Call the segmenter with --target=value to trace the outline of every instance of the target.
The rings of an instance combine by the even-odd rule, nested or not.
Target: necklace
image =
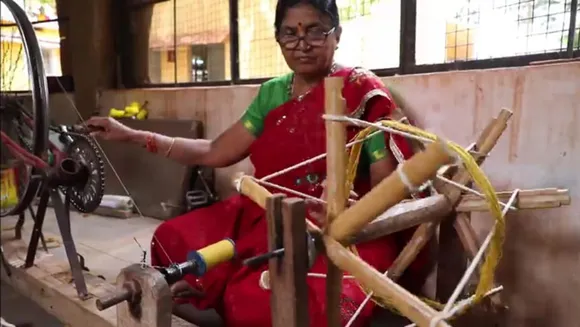
[[[292,96],[294,92],[294,74],[292,74],[292,77],[290,82],[288,86],[288,90],[287,90],[289,98],[292,98]],[[328,76],[336,72],[338,65],[334,62],[331,66],[329,72],[324,76]],[[300,101],[309,93],[311,89],[308,89],[308,90],[301,94],[295,97],[299,101]]]

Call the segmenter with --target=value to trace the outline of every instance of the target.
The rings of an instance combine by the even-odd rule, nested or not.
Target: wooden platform
[[[48,242],[49,254],[39,247],[35,265],[29,269],[13,268],[10,278],[2,268],[2,280],[11,285],[25,296],[33,300],[50,313],[69,326],[74,327],[109,327],[116,326],[116,307],[100,312],[96,308],[95,299],[113,289],[116,276],[120,269],[141,259],[141,250],[134,238],[147,250],[151,237],[159,221],[147,218],[137,218],[126,220],[74,213],[71,213],[72,229],[78,251],[85,259],[85,264],[91,271],[85,273],[86,282],[91,297],[84,301],[79,299],[72,283],[70,271],[63,248],[59,242]],[[23,240],[15,240],[13,227],[16,222],[16,217],[8,217],[1,220],[2,231],[1,235],[2,245],[6,259],[12,266],[21,267],[26,256],[27,245],[33,222],[28,218],[23,231]],[[55,217],[51,209],[48,209],[44,229],[46,238],[60,240]],[[186,326],[194,326],[174,316],[173,327]],[[57,245],[53,249],[50,245]]]

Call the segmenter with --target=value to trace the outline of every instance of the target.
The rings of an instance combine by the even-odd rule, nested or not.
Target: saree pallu
[[[215,308],[229,327],[271,327],[270,302],[270,291],[262,289],[259,285],[260,276],[268,267],[251,268],[241,265],[241,260],[267,251],[267,224],[264,210],[244,196],[235,196],[211,206],[191,212],[163,223],[156,230],[152,244],[152,265],[165,266],[171,263],[185,260],[188,251],[198,249],[227,237],[232,238],[236,243],[237,258],[233,261],[217,266],[198,280],[190,276],[186,277],[188,283],[201,285],[206,295],[202,298],[188,300],[199,309]],[[250,159],[255,168],[255,178],[261,178],[326,152],[325,122],[322,116],[324,109],[324,87],[322,83],[303,96],[289,101],[269,112],[265,119],[263,132],[250,148]],[[349,115],[371,121],[375,121],[387,118],[395,107],[387,89],[375,75],[362,69],[344,68],[332,74],[345,78],[343,93]],[[326,178],[326,160],[319,160],[274,178],[268,181],[318,198],[322,192],[321,182]],[[368,263],[380,271],[385,271],[392,264],[411,231],[393,235],[357,245],[358,254]],[[326,326],[325,278],[307,277],[310,326]],[[341,324],[346,324],[366,297],[357,282],[352,279],[343,279],[341,302]],[[401,136],[385,134],[387,147],[398,162],[412,156],[411,145]],[[368,165],[366,170],[361,168],[354,185],[354,191],[363,196],[370,188]],[[369,324],[375,304],[368,302],[352,326],[362,327]],[[322,274],[326,273],[327,261],[326,256],[318,256],[310,272]],[[420,270],[427,257],[424,251],[409,269],[412,276],[413,270]],[[350,139],[355,136],[359,129],[348,127],[346,135]],[[277,189],[269,191],[280,193]]]

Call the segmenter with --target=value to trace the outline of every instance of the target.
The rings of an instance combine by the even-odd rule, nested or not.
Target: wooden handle
[[[329,233],[333,238],[342,243],[346,242],[351,236],[357,234],[365,225],[373,220],[385,211],[407,197],[410,192],[398,173],[394,172],[382,181],[363,197],[358,202],[336,218],[336,220],[330,225]],[[453,159],[446,145],[438,141],[428,145],[424,151],[415,155],[410,159],[402,164],[400,168],[411,184],[415,186],[420,186],[428,180],[433,178],[439,168],[444,165],[452,163]]]
[[[234,177],[233,182],[237,190],[242,194],[246,196],[251,199],[263,208],[265,208],[266,204],[266,199],[272,195],[267,189],[260,185],[249,176],[240,173]]]
[[[435,310],[382,274],[330,237],[324,235],[323,240],[326,247],[326,252],[329,259],[338,267],[354,276],[356,280],[366,287],[372,290],[377,297],[381,298],[385,302],[391,304],[400,312],[419,326],[424,327],[430,326],[430,323],[438,314]],[[440,321],[434,326],[441,327],[451,327],[444,321]]]

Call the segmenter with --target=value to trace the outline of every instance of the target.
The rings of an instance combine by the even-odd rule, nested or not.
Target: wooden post
[[[132,82],[136,83],[138,85],[151,84],[149,68],[149,57],[150,53],[149,44],[149,38],[151,31],[154,3],[142,6],[131,8],[131,12],[128,18],[130,21],[131,28],[130,33],[132,40],[131,59],[132,67],[127,71],[131,71],[133,75],[129,76]]]
[[[299,327],[308,326],[308,291],[306,282],[307,266],[307,261],[305,257],[307,250],[305,215],[305,206],[303,201],[299,199],[285,199],[284,195],[277,194],[267,199],[266,203],[268,224],[269,244],[269,252],[284,246],[285,252],[284,257],[271,259],[269,263],[269,284],[271,291],[271,310],[273,327]]]
[[[117,325],[120,327],[171,327],[172,319],[172,297],[170,289],[163,275],[153,268],[148,267],[144,267],[140,264],[134,264],[123,269],[117,277],[117,285],[124,285],[127,283],[135,283],[141,291],[133,295],[136,297],[129,301],[123,301],[117,305]]]
[[[113,87],[115,79],[116,57],[114,47],[112,25],[110,21],[111,16],[112,0],[87,0],[81,1],[69,0],[68,5],[68,19],[67,44],[71,62],[71,67],[74,83],[74,95],[75,105],[84,120],[93,115],[98,108],[98,95],[101,90]]]
[[[346,190],[346,163],[347,159],[346,150],[346,127],[343,123],[327,120],[326,125],[327,174],[326,183],[327,202],[328,201],[326,227],[340,214],[344,211],[346,204],[346,200],[350,190]],[[342,291],[342,282],[343,274],[329,259],[327,270],[326,287],[327,307],[327,319],[329,327],[339,327],[341,323],[340,312],[340,295]],[[346,112],[345,104],[342,94],[342,90],[344,82],[343,77],[329,77],[324,80],[325,96],[325,113],[329,115],[344,115]]]

